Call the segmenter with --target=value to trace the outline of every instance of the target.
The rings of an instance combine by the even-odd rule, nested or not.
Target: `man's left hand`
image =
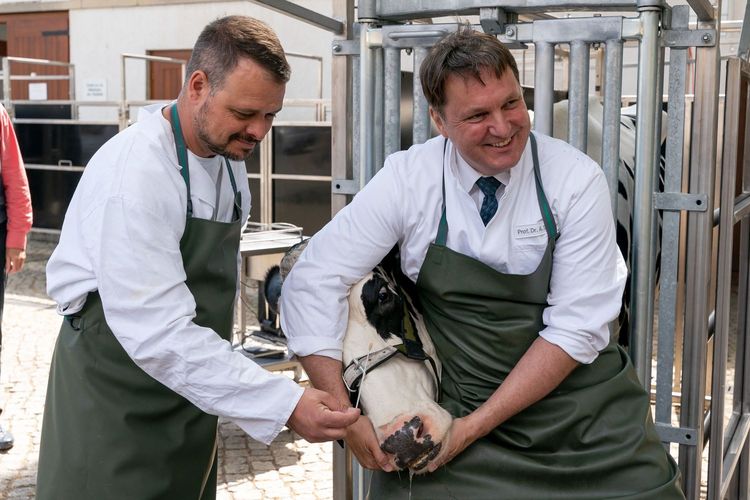
[[[440,454],[436,460],[429,463],[427,467],[427,472],[433,472],[453,459],[477,439],[474,435],[474,430],[471,424],[467,421],[466,417],[454,419],[447,442],[443,442],[446,452]]]
[[[25,262],[26,258],[26,254],[25,249],[15,248],[6,248],[5,271],[6,274],[10,274],[21,271]]]

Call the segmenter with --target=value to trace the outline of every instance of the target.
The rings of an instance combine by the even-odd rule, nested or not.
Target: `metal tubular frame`
[[[734,225],[739,222],[746,226],[749,214],[745,208],[750,197],[750,193],[744,190],[737,199],[734,195],[738,165],[746,167],[748,156],[739,153],[739,145],[743,143],[747,147],[750,136],[748,125],[748,90],[750,86],[750,64],[737,58],[728,60],[725,111],[725,130],[736,130],[739,134],[725,139],[722,160],[717,285],[716,328],[714,338],[714,367],[711,393],[718,396],[712,399],[710,409],[712,431],[709,446],[709,462],[713,466],[709,468],[708,499],[723,499],[733,484],[735,488],[731,495],[740,498],[747,498],[747,487],[738,489],[736,472],[740,470],[741,482],[747,482],[747,467],[739,467],[741,451],[747,448],[750,429],[750,415],[747,411],[748,400],[744,399],[744,390],[749,384],[746,368],[738,352],[735,362],[735,388],[740,389],[734,393],[731,417],[725,429],[724,424],[725,415],[726,371],[729,344],[730,302],[732,275],[732,256]],[[747,281],[747,266],[744,265],[738,279]],[[742,184],[749,178],[744,170],[741,174]],[[746,263],[748,257],[746,252],[741,262]]]
[[[659,304],[658,359],[657,366],[655,421],[660,430],[672,426],[672,394],[674,375],[676,316],[679,250],[680,210],[664,211],[662,221],[661,278]],[[686,74],[687,68],[687,48],[670,49],[668,118],[664,193],[681,193],[683,164]],[[675,6],[672,12],[672,29],[687,29],[689,20],[689,10],[687,6]],[[697,443],[697,432],[690,435],[696,439],[689,442]]]
[[[688,6],[677,6],[671,10],[659,1],[596,3],[595,10],[638,11],[637,18],[610,17],[579,19],[550,18],[546,13],[563,10],[590,10],[590,1],[512,0],[500,7],[492,0],[360,0],[360,25],[367,41],[350,39],[362,49],[383,51],[384,82],[377,84],[368,61],[371,55],[349,51],[353,65],[362,64],[351,87],[350,103],[368,99],[383,84],[384,116],[374,132],[360,123],[368,120],[368,105],[355,106],[355,118],[354,151],[360,153],[362,165],[375,156],[362,144],[382,132],[383,156],[399,149],[400,111],[394,99],[399,99],[400,79],[396,83],[403,48],[415,50],[415,144],[427,138],[423,125],[427,108],[421,108],[418,69],[424,52],[450,26],[393,23],[434,16],[484,13],[483,22],[504,41],[535,44],[535,130],[552,135],[553,86],[556,45],[569,43],[571,47],[569,141],[583,150],[586,146],[586,116],[589,45],[605,43],[603,142],[601,161],[613,196],[612,213],[617,214],[616,198],[619,166],[620,106],[624,40],[639,40],[635,210],[634,214],[631,353],[642,383],[650,390],[655,288],[656,210],[663,211],[658,348],[655,394],[657,428],[664,443],[678,443],[685,493],[690,500],[699,498],[701,456],[708,428],[715,439],[711,451],[709,493],[713,499],[728,493],[739,499],[748,496],[750,453],[747,436],[750,431],[750,352],[746,354],[748,322],[748,270],[750,197],[731,209],[741,225],[740,334],[738,338],[738,372],[735,384],[741,400],[728,429],[735,433],[725,441],[717,437],[721,411],[705,412],[706,340],[710,330],[710,318],[715,318],[717,340],[721,338],[726,326],[728,280],[719,279],[719,305],[715,315],[710,314],[708,294],[711,262],[718,105],[718,27],[714,7],[702,0],[689,2],[702,22],[698,29],[688,30]],[[669,105],[664,193],[656,192],[661,132],[661,103],[665,46],[670,49]],[[675,339],[683,321],[678,321],[679,295],[686,291],[684,335],[682,383],[681,392],[674,392],[676,349],[682,347]],[[685,91],[688,86],[687,47],[697,47],[696,92],[693,119],[685,111]],[[688,181],[682,180],[687,149],[685,137],[687,123],[691,128],[692,155]],[[358,186],[363,186],[380,164],[361,168]],[[692,264],[685,283],[680,283],[680,261],[686,258]],[[502,24],[505,20],[535,13],[534,22]],[[676,396],[682,407],[679,426],[674,426],[673,404]],[[726,350],[719,341],[713,358],[720,359]],[[722,390],[714,376],[714,395]],[[746,171],[744,190],[750,190],[749,176]],[[721,214],[721,227],[725,229],[727,213]],[[336,498],[352,498],[349,489]],[[720,253],[725,253],[727,243],[724,235]],[[724,274],[727,256],[720,260]],[[680,224],[687,220],[687,232]]]
[[[658,78],[660,11],[650,6],[640,9],[641,35],[638,68],[638,113],[636,127],[636,150],[635,195],[633,219],[631,287],[631,311],[634,334],[630,341],[630,354],[641,382],[645,388],[650,389],[651,373],[651,343],[653,326],[654,274],[654,221],[655,215],[653,199],[655,168],[654,160],[658,155],[657,129],[654,117],[661,107],[661,82]]]
[[[552,135],[553,131],[553,109],[554,99],[553,95],[554,73],[554,44],[547,42],[537,42],[535,43],[534,102],[534,129],[543,134]]]
[[[691,271],[686,274],[685,304],[686,311],[683,356],[682,401],[679,426],[697,430],[699,439],[697,447],[680,446],[679,463],[683,473],[683,488],[687,498],[698,498],[700,493],[701,465],[705,425],[704,404],[707,367],[707,347],[710,306],[709,286],[711,278],[711,269],[715,171],[716,167],[719,81],[720,69],[718,29],[716,44],[712,47],[700,47],[696,49],[695,100],[693,110],[692,151],[689,178],[689,191],[706,196],[707,212],[691,211],[687,213],[687,241],[686,260],[691,266]]]
[[[601,163],[610,189],[611,203],[613,216],[616,220],[618,210],[617,203],[619,163],[620,137],[619,131],[620,125],[620,117],[622,80],[623,41],[619,39],[609,39],[605,45],[605,62],[603,104],[602,156]]]
[[[569,90],[568,131],[568,142],[585,153],[587,145],[589,83],[590,48],[587,42],[580,40],[573,40],[570,44]]]

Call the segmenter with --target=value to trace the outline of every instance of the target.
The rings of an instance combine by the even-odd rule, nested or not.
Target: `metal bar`
[[[554,45],[546,42],[540,42],[535,44],[534,100],[534,129],[543,134],[553,136],[553,110],[554,98],[553,94],[554,82]]]
[[[622,75],[623,43],[620,39],[606,41],[605,50],[605,63],[603,103],[602,148],[602,156],[601,160],[609,188],[613,217],[617,220],[617,202],[619,167],[620,133],[620,97],[622,89],[621,79]]]
[[[293,57],[312,60],[317,62],[318,74],[318,99],[323,99],[323,58],[320,56],[300,53],[290,52],[285,52],[286,57]]]
[[[400,71],[401,65],[401,53],[400,49],[392,48],[384,48],[384,68],[385,72],[384,83],[384,155],[387,156],[401,149],[401,132],[400,128],[401,120],[400,111],[401,77]]]
[[[384,47],[410,48],[421,47],[431,47],[440,39],[444,37],[446,33],[454,31],[458,26],[454,24],[436,25],[392,25],[383,27],[383,43]]]
[[[683,403],[680,415],[680,426],[691,427],[703,425],[703,399],[705,392],[706,370],[706,326],[710,308],[708,290],[711,278],[712,220],[717,144],[719,77],[719,40],[714,47],[702,47],[696,49],[695,101],[693,107],[692,147],[689,186],[691,193],[706,193],[708,197],[708,210],[704,212],[687,212],[687,242],[686,261],[691,263],[691,272],[686,274],[684,355],[683,378]],[[695,447],[680,446],[679,460],[683,473],[683,490],[688,498],[698,498],[700,494],[700,483],[703,442]]]
[[[67,119],[50,119],[16,118],[12,120],[14,124],[41,124],[64,125],[95,125],[100,126],[105,125],[118,125],[117,121],[107,120],[89,120]]]
[[[744,415],[750,413],[750,362],[750,349],[746,348],[750,339],[748,316],[750,308],[750,295],[747,291],[750,287],[750,221],[746,217],[740,224],[739,277],[737,327],[738,334],[736,349],[735,376],[735,399],[738,403],[735,407]],[[746,440],[742,448],[738,465],[738,494],[736,498],[750,498],[750,440]],[[748,159],[748,150],[747,137],[750,132],[746,127],[745,134],[746,139],[743,157]],[[742,176],[743,181],[747,179],[748,175],[746,170]]]
[[[122,53],[121,57],[125,59],[134,59],[150,61],[155,62],[159,62],[181,64],[185,64],[188,62],[186,60],[167,57],[150,55],[142,54],[126,53]]]
[[[283,174],[272,173],[270,176],[271,179],[276,180],[301,180],[315,182],[331,182],[332,178],[331,176],[313,175],[284,174]]]
[[[747,2],[746,5],[740,38],[737,49],[737,56],[747,61],[750,54],[750,2]]]
[[[653,324],[654,274],[653,250],[654,214],[653,202],[654,184],[654,159],[657,153],[655,114],[660,107],[661,92],[657,92],[659,53],[660,42],[658,32],[661,12],[649,8],[640,12],[640,18],[642,26],[642,37],[640,45],[638,79],[638,113],[636,126],[635,197],[634,202],[632,252],[631,303],[632,325],[630,348],[633,361],[640,380],[645,388],[649,388],[651,384],[651,344]]]
[[[11,81],[56,81],[69,80],[71,76],[67,75],[17,75],[15,76],[11,75],[10,78]]]
[[[741,417],[739,422],[727,443],[728,450],[725,455],[721,473],[722,481],[718,493],[721,498],[726,498],[734,473],[739,471],[738,466],[741,460],[742,450],[748,445],[748,436],[750,433],[750,415],[746,414]],[[742,499],[747,497],[738,497]]]
[[[573,41],[577,41],[593,43],[613,39],[621,39],[623,18],[618,16],[608,16],[606,17],[589,17],[540,20],[533,22],[533,42],[566,43]],[[516,40],[523,42],[532,40],[525,40],[520,32]]]
[[[704,22],[712,22],[716,17],[715,13],[715,9],[710,0],[688,0],[688,4],[690,5],[697,16],[699,21]]]
[[[20,63],[33,64],[53,66],[68,67],[72,65],[71,63],[51,60],[45,59],[40,59],[30,58],[11,56],[7,56],[6,59],[10,62],[16,62]]]
[[[678,277],[680,217],[679,212],[663,213],[662,228],[661,269],[659,304],[659,319],[655,419],[657,423],[671,424],[672,416],[672,402],[671,393],[673,386],[675,351],[676,314]],[[670,49],[669,92],[664,193],[680,192],[682,184],[683,155],[685,128],[685,102],[687,55],[687,49]],[[685,6],[674,6],[672,13],[672,23],[674,27],[687,26],[689,21],[689,9]]]
[[[734,221],[737,222],[750,214],[750,195],[746,193],[737,198],[733,213],[734,217]]]
[[[665,187],[665,192],[654,194],[655,208],[666,211],[707,211],[707,196],[704,194],[695,195],[678,192],[667,192]],[[675,130],[675,135],[685,130]],[[666,146],[669,148],[669,141]],[[680,189],[678,184],[676,189]],[[681,159],[681,153],[678,158]],[[683,118],[681,123],[685,121]],[[674,189],[673,185],[670,189]]]
[[[425,18],[446,16],[479,14],[479,9],[483,7],[491,8],[499,6],[497,0],[380,0],[376,1],[362,2],[369,6],[366,12],[368,18],[376,17],[380,19],[403,20],[413,18]],[[507,11],[521,14],[558,11],[578,11],[582,10],[607,11],[634,11],[636,7],[636,1],[618,0],[559,0],[555,1],[545,0],[507,0],[502,3],[502,8]]]
[[[382,168],[384,159],[384,130],[385,126],[384,113],[384,57],[382,48],[373,48],[371,54],[373,58],[374,74],[374,79],[373,114],[368,119],[373,123],[372,128],[373,136],[372,153],[373,157],[372,162],[372,175]]]
[[[331,174],[334,179],[346,179],[350,176],[353,162],[353,135],[358,129],[353,123],[353,106],[352,101],[357,94],[358,87],[354,84],[353,75],[357,74],[353,67],[356,57],[340,56],[333,56],[331,62]],[[351,476],[347,474],[348,469],[347,448],[336,443],[332,443],[332,495],[334,500],[348,500],[350,494]],[[334,47],[337,42],[347,42],[350,35],[354,38],[352,24],[354,17],[353,3],[348,0],[332,0],[332,13],[344,21],[344,31],[334,36]],[[332,192],[331,199],[331,213],[332,217],[346,205],[349,197],[345,195],[338,195]]]
[[[714,342],[712,383],[711,394],[722,395],[726,393],[726,379],[725,374],[728,353],[729,319],[729,309],[731,294],[732,249],[734,230],[734,214],[733,214],[738,146],[736,137],[725,135],[723,143],[720,195],[720,214],[716,280],[717,280],[717,293],[715,314],[716,320],[716,327],[713,338]],[[714,397],[711,404],[711,421],[712,437],[709,442],[708,497],[718,499],[725,497],[722,493],[728,486],[724,473],[724,444],[725,436],[723,431],[725,403],[723,397]],[[738,90],[741,83],[738,60],[729,61],[727,72],[727,92],[725,104],[724,121],[727,130],[740,130],[739,118],[740,98]]]
[[[260,196],[261,200],[260,223],[272,223],[274,220],[273,197],[273,182],[270,177],[273,171],[273,148],[274,134],[272,129],[260,144],[259,158],[260,166]]]
[[[69,99],[75,102],[76,83],[75,80],[75,66],[71,64],[68,68],[69,75]],[[79,107],[77,103],[71,106],[71,117],[74,119],[78,119],[79,115]]]
[[[344,23],[311,10],[303,7],[293,2],[286,0],[249,0],[262,5],[274,10],[290,16],[317,27],[336,34],[343,34],[345,27]]]
[[[3,81],[3,102],[4,106],[9,114],[10,118],[13,119],[15,115],[15,111],[12,106],[11,101],[10,67],[10,60],[6,57],[2,57]]]
[[[34,164],[30,164],[28,163],[24,165],[26,170],[39,170],[48,171],[71,172],[81,172],[84,170],[84,166],[68,165],[54,165]]]
[[[361,190],[372,177],[374,172],[373,138],[374,134],[372,122],[368,119],[374,111],[375,103],[375,84],[374,79],[375,61],[368,40],[373,30],[368,24],[362,24],[360,34],[360,64],[359,71],[360,75],[359,124],[359,154],[360,164],[359,187]]]
[[[569,93],[568,134],[568,142],[581,151],[586,152],[587,144],[588,111],[589,67],[590,60],[588,43],[578,40],[572,40],[570,44]]]
[[[416,47],[414,51],[413,106],[413,144],[419,144],[425,142],[430,136],[430,122],[429,107],[422,90],[421,81],[419,74],[419,70],[428,53],[428,49],[420,47]]]
[[[690,429],[677,427],[673,427],[665,423],[656,422],[655,426],[660,438],[664,442],[671,442],[692,445],[694,446],[697,442],[698,438],[696,429]]]
[[[363,88],[362,90],[362,62],[361,57],[358,53],[358,57],[351,58],[352,89],[351,93],[352,101],[351,105],[352,107],[352,161],[351,176],[355,189],[354,194],[360,189],[363,183],[360,179],[364,168],[362,164],[364,160],[361,154],[362,147],[361,124],[363,117],[361,114]],[[365,28],[362,24],[354,23],[352,27],[356,42],[362,47],[362,43],[360,39],[363,35]]]

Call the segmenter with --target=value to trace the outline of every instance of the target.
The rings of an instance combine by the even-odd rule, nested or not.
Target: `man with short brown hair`
[[[229,16],[210,23],[198,38],[178,101],[155,109],[105,144],[88,163],[67,212],[59,242],[47,266],[48,291],[64,318],[52,361],[41,440],[37,492],[39,500],[162,499],[213,499],[216,495],[217,415],[233,422],[254,438],[267,444],[287,425],[309,441],[338,439],[358,416],[359,410],[342,410],[337,400],[323,391],[302,388],[284,375],[272,375],[232,348],[233,312],[238,286],[239,240],[251,206],[244,161],[268,132],[281,107],[290,73],[281,45],[272,30],[262,22],[243,16]]]

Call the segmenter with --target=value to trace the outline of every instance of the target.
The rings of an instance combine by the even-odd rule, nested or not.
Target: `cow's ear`
[[[443,118],[440,112],[433,107],[429,108],[430,115],[437,128],[443,136],[447,138],[448,136]]]

